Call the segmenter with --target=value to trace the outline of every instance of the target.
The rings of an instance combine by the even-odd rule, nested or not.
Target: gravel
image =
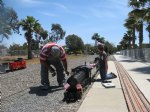
[[[76,112],[80,106],[85,97],[87,93],[89,88],[85,91],[83,96],[81,100],[76,102],[67,104],[66,102],[62,102],[64,90],[62,87],[58,87],[57,85],[56,76],[54,77],[53,78],[50,74],[49,77],[50,83],[52,87],[52,90],[45,91],[41,90],[40,81],[40,64],[36,64],[32,65],[28,65],[26,69],[18,70],[17,70],[13,72],[9,72],[4,74],[0,74],[1,94],[1,112]],[[77,67],[77,66],[85,64],[85,60],[87,62],[93,61],[96,56],[97,55],[87,55],[89,56],[84,56],[77,58],[68,59],[68,71],[71,71],[71,69]],[[65,77],[68,78],[68,76]]]

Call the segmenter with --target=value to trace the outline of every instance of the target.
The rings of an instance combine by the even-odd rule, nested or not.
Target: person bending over
[[[65,75],[64,70],[68,76],[69,73],[67,69],[67,61],[65,52],[63,48],[55,43],[51,42],[46,44],[45,44],[42,49],[40,53],[40,57],[41,69],[41,83],[43,87],[41,88],[44,89],[49,89],[50,85],[48,72],[49,71],[54,74],[55,74],[55,70],[50,66],[53,65],[55,67],[57,76],[57,81],[59,86],[63,86],[63,84],[65,81]]]

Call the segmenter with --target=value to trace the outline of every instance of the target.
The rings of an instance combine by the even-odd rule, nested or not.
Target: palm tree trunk
[[[150,31],[148,37],[149,35],[149,45],[150,43]]]
[[[134,49],[135,47],[135,39],[136,41],[135,32],[135,28],[133,28],[133,36],[132,45]]]
[[[149,45],[150,43],[150,22],[148,27],[149,29],[148,28],[149,37]]]
[[[143,40],[143,22],[141,22],[140,25],[139,38],[139,48],[141,49],[142,48]]]
[[[149,33],[149,45],[150,43],[150,31]]]
[[[32,40],[32,36],[30,35],[27,40],[28,44],[28,59],[32,59],[32,51],[31,46]]]

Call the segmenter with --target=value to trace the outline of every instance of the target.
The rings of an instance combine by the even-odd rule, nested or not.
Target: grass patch
[[[39,58],[35,58],[28,60],[27,58],[26,61],[27,66],[28,65],[35,64],[39,64],[40,62]]]
[[[9,62],[16,60],[18,58],[22,58],[26,60],[26,64],[28,65],[33,64],[39,64],[40,62],[39,58],[34,58],[29,60],[25,57],[27,56],[4,56],[6,57],[1,57],[0,59],[0,63]],[[72,54],[73,55],[67,55],[67,59],[69,60],[76,59],[80,57],[80,58],[83,57],[88,56],[86,55],[80,54],[76,55]]]

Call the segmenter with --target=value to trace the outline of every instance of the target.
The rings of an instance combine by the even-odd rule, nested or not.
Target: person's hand
[[[50,65],[48,69],[51,73],[55,72],[55,68],[54,70]]]
[[[52,72],[52,76],[53,78],[56,74],[56,71]]]
[[[56,74],[55,68],[54,70],[51,66],[48,68],[51,73],[51,74],[53,78]]]
[[[65,72],[67,75],[68,77],[69,73],[67,70],[66,70]]]
[[[92,68],[96,67],[96,64],[94,63],[92,64],[88,65]]]

